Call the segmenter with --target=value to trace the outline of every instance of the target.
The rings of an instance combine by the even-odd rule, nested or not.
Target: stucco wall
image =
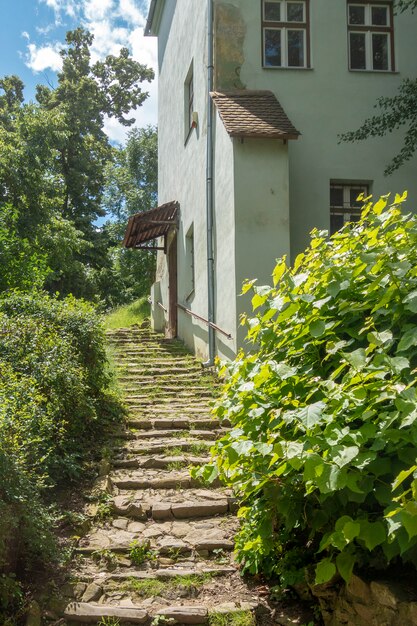
[[[158,43],[160,52],[159,97],[159,189],[158,204],[174,200],[180,203],[181,220],[178,235],[178,302],[207,318],[206,226],[205,190],[206,186],[206,145],[207,127],[206,104],[207,58],[206,7],[204,2],[199,11],[195,11],[195,0],[166,0],[165,14],[162,21]],[[180,310],[178,316],[179,336],[204,360],[207,356],[207,329],[205,325],[191,318]],[[185,142],[184,116],[184,84],[192,61],[194,66],[194,109],[199,115],[198,125]],[[195,292],[187,301],[184,285],[181,279],[185,265],[185,237],[192,223],[194,227],[194,250]],[[163,253],[159,253],[157,278],[160,282],[163,302],[167,308],[168,284],[166,261]],[[163,19],[173,19],[171,25],[162,28]],[[172,4],[176,4],[176,10],[171,17]]]
[[[234,143],[235,200],[236,256],[236,282],[238,294],[245,279],[257,279],[257,285],[271,284],[271,275],[277,256],[289,255],[290,249],[289,212],[288,146],[281,141],[268,139],[246,139],[242,142],[235,138]],[[251,310],[250,296],[238,297],[237,306],[237,315]],[[238,340],[242,345],[246,331],[240,326]]]
[[[338,144],[338,133],[357,128],[366,117],[374,113],[373,106],[379,96],[394,94],[402,79],[407,76],[417,76],[417,57],[413,53],[417,28],[417,13],[407,12],[395,18],[395,39],[396,73],[352,72],[348,70],[348,56],[346,0],[315,0],[311,2],[311,39],[312,69],[262,69],[261,8],[261,0],[216,0],[216,4],[226,6],[228,15],[233,13],[232,8],[245,18],[246,32],[243,43],[240,39],[230,42],[230,46],[240,48],[240,52],[235,49],[232,56],[238,61],[235,71],[243,85],[250,89],[271,89],[277,96],[291,120],[302,135],[298,141],[289,143],[290,167],[291,252],[293,259],[308,243],[308,233],[314,227],[329,228],[329,180],[372,181],[371,192],[377,196],[390,192],[402,192],[406,187],[409,191],[409,206],[417,211],[417,158],[390,177],[383,177],[384,167],[401,146],[401,134],[354,144]],[[218,78],[220,84],[230,76],[230,67],[224,62],[225,56],[220,54],[217,61],[224,67],[224,79]],[[221,74],[221,67],[217,67],[217,75]]]

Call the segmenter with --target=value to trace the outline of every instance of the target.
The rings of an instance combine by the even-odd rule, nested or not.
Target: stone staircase
[[[215,394],[215,379],[177,342],[165,339],[146,328],[116,330],[108,334],[128,410],[127,427],[114,442],[114,453],[109,466],[105,467],[95,502],[88,506],[94,522],[88,534],[79,540],[72,586],[73,600],[65,607],[64,616],[67,624],[88,623],[105,625],[140,624],[159,626],[172,624],[222,626],[249,626],[258,623],[254,616],[260,602],[258,593],[243,581],[233,560],[233,539],[237,528],[236,505],[231,492],[217,484],[208,488],[190,477],[189,468],[208,461],[210,447],[229,425],[210,417],[210,403]]]

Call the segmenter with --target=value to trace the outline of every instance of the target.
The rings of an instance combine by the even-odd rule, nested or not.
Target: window
[[[298,1],[286,0],[262,0],[263,59],[263,67],[288,68],[303,68],[310,67],[309,36],[309,0]]]
[[[194,255],[194,238],[193,225],[191,225],[187,232],[185,240],[185,271],[184,282],[186,294],[186,300],[190,300],[194,293],[195,287]]]
[[[193,65],[192,61],[184,84],[184,112],[185,134],[185,139],[187,140],[192,130],[193,126],[194,98],[194,82]]]
[[[363,202],[357,200],[358,196],[363,193],[366,197],[368,194],[368,185],[360,184],[346,184],[330,183],[330,236],[341,229],[346,223],[359,221]]]
[[[384,71],[394,71],[393,12],[391,4],[384,3],[354,3],[348,2],[349,69],[353,70]]]

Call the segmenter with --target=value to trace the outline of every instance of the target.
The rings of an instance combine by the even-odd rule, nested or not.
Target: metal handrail
[[[167,314],[168,312],[168,310],[158,301],[156,304]],[[153,303],[151,297],[148,297],[147,302],[152,305]]]
[[[226,331],[222,329],[214,323],[199,315],[182,305],[177,302],[177,307],[189,315],[201,321],[218,332],[225,336],[230,340],[232,339],[232,335]]]

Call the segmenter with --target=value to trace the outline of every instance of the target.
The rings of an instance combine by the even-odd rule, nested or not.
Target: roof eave
[[[296,133],[288,134],[290,133],[274,134],[247,133],[235,132],[231,131],[231,132],[227,131],[230,137],[235,137],[243,139],[245,138],[268,139],[291,140],[297,140],[301,133],[295,134]]]
[[[145,36],[158,36],[160,23],[163,10],[165,4],[165,0],[151,0],[146,24],[144,32]]]

